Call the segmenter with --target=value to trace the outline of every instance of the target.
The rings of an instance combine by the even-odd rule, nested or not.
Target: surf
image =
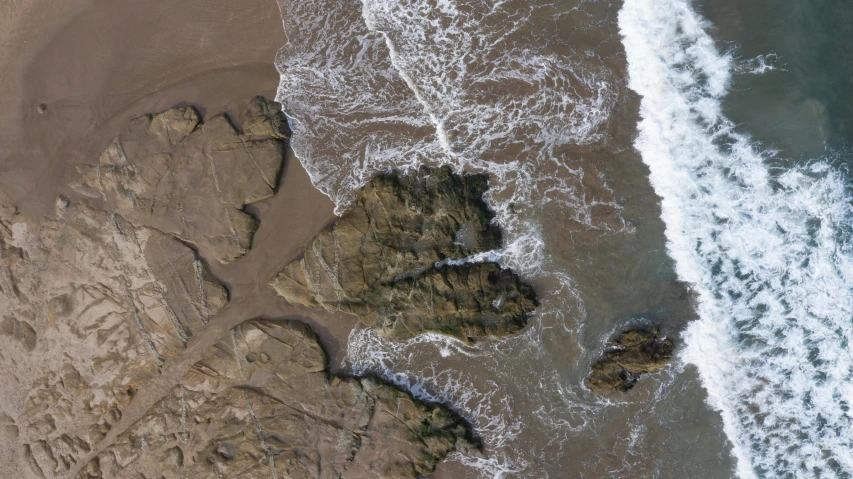
[[[531,277],[549,276],[556,297],[544,302],[526,334],[468,348],[431,334],[399,345],[365,330],[355,330],[348,340],[346,367],[356,372],[372,372],[413,392],[423,399],[451,404],[473,424],[494,453],[490,461],[461,457],[457,460],[480,470],[486,478],[515,473],[538,477],[529,460],[537,451],[518,452],[518,436],[526,427],[511,396],[516,384],[529,382],[520,401],[542,404],[543,421],[553,414],[567,420],[543,426],[558,435],[585,422],[574,398],[558,404],[544,397],[565,396],[558,381],[542,383],[539,376],[517,379],[506,373],[508,363],[542,363],[541,329],[554,328],[569,336],[583,310],[569,277],[550,271],[541,225],[525,212],[538,209],[547,202],[559,203],[571,219],[591,229],[628,230],[626,223],[605,224],[592,218],[592,209],[610,205],[618,218],[619,204],[605,197],[588,198],[583,182],[585,171],[560,147],[597,142],[617,97],[607,79],[546,50],[538,51],[526,32],[534,6],[527,2],[439,2],[367,0],[280,2],[288,44],[282,48],[277,63],[281,76],[277,99],[287,112],[293,132],[292,147],[316,186],[330,197],[342,213],[354,197],[354,192],[375,174],[393,168],[408,170],[423,165],[449,164],[458,171],[489,173],[491,186],[485,198],[505,232],[506,245],[488,257]],[[464,370],[473,355],[484,370],[476,375]],[[515,24],[511,33],[494,26]],[[557,377],[557,371],[541,371],[543,377]]]
[[[684,361],[697,367],[711,405],[721,413],[724,427],[738,460],[737,473],[743,479],[763,477],[849,477],[853,472],[850,404],[853,399],[853,359],[849,345],[853,336],[853,269],[851,197],[841,174],[822,158],[787,169],[771,168],[773,154],[763,151],[723,114],[721,102],[728,90],[735,65],[731,56],[720,52],[708,32],[710,26],[686,0],[626,0],[617,18],[628,61],[629,87],[642,97],[635,146],[650,169],[650,180],[661,201],[669,254],[675,260],[678,276],[692,285],[698,296],[698,319],[686,330]]]

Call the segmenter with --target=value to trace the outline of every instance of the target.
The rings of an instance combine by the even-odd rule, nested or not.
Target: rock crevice
[[[486,175],[459,175],[444,167],[435,169],[424,167],[417,171],[405,174],[394,172],[377,176],[360,190],[354,203],[338,222],[320,233],[306,249],[303,257],[287,266],[271,283],[278,293],[292,303],[353,314],[364,324],[393,339],[404,340],[426,331],[438,332],[466,341],[485,336],[498,336],[521,331],[537,304],[534,290],[514,273],[493,262],[466,262],[467,257],[501,248],[501,232],[482,197],[488,187]]]

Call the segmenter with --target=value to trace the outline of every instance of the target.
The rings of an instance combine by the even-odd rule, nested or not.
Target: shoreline
[[[0,20],[0,44],[21,56],[12,63],[0,53],[0,126],[6,146],[0,153],[0,198],[35,222],[52,212],[58,194],[77,201],[79,195],[64,185],[77,176],[77,166],[97,163],[100,153],[135,117],[189,104],[198,108],[204,121],[225,111],[238,128],[242,125],[241,109],[248,99],[260,94],[271,100],[279,88],[280,76],[274,65],[286,37],[280,16],[288,14],[272,0],[257,0],[236,8],[222,0],[207,2],[196,0],[164,10],[140,0],[93,5],[87,0],[75,0],[41,24],[30,16],[49,7],[45,0],[13,0],[8,21]],[[579,290],[594,321],[579,312],[556,306],[546,328],[555,331],[537,339],[539,347],[554,347],[556,393],[562,393],[562,382],[574,388],[576,376],[584,374],[597,351],[584,350],[641,315],[651,321],[668,321],[677,330],[694,315],[681,285],[670,281],[665,254],[643,249],[662,235],[660,221],[646,216],[659,202],[647,183],[648,171],[626,140],[635,132],[638,100],[617,80],[620,95],[605,130],[613,138],[602,145],[578,145],[571,153],[595,159],[585,164],[603,176],[606,169],[618,170],[618,177],[601,186],[591,173],[580,189],[590,188],[589,199],[613,186],[628,220],[640,223],[639,233],[606,235],[589,231],[580,223],[565,222],[564,211],[552,203],[538,212],[549,226],[541,239],[555,249],[553,268],[583,278]],[[251,249],[244,259],[228,265],[210,265],[213,272],[227,287],[236,305],[248,302],[267,319],[297,319],[310,325],[329,355],[330,374],[337,374],[347,353],[347,342],[357,322],[343,315],[313,310],[303,315],[270,291],[261,291],[259,279],[289,263],[317,233],[336,219],[331,198],[314,187],[300,160],[288,148],[277,196],[252,204],[251,213],[261,220]],[[596,430],[580,430],[578,446],[568,452],[569,460],[593,456],[601,463],[584,465],[598,472],[623,458],[597,456],[603,448],[619,448],[623,435],[634,434],[633,426],[619,418],[601,416],[606,429],[600,438]],[[505,414],[523,423],[537,453],[564,455],[563,445],[554,446],[530,419],[533,410],[549,401],[519,395],[517,410]],[[442,461],[431,478],[474,476],[478,471],[458,460]],[[483,391],[511,397],[516,382],[521,385],[524,355],[513,355],[522,369],[509,371],[515,378],[507,391],[468,387],[474,396]],[[620,48],[611,37],[603,62],[621,75]],[[489,371],[465,366],[463,357],[447,373],[498,375],[504,366]],[[665,406],[677,411],[693,407],[705,398],[689,396],[685,399],[667,398]],[[594,216],[606,226],[619,223],[623,211],[604,208]],[[469,413],[481,404],[447,394],[452,409]],[[651,380],[639,388],[640,400],[652,397],[656,383]],[[398,373],[422,381],[417,371],[395,363]],[[544,413],[559,421],[566,412],[558,406]],[[17,460],[0,447],[0,460]],[[652,445],[644,442],[638,455],[645,456]],[[666,387],[677,381],[666,374]],[[557,467],[556,462],[532,467]],[[589,404],[588,396],[573,399]],[[483,361],[493,360],[484,349]],[[564,321],[560,313],[575,316]],[[535,324],[540,336],[544,326]],[[599,170],[597,160],[607,165]]]

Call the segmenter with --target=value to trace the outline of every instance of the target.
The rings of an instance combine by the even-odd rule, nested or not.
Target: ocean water
[[[822,156],[826,148],[837,151],[847,149],[853,134],[853,105],[848,100],[849,92],[853,91],[853,60],[848,47],[853,40],[853,5],[843,1],[808,2],[799,0],[738,2],[715,0],[698,5],[698,9],[714,26],[714,36],[720,40],[720,50],[731,54],[737,64],[736,70],[755,69],[762,60],[770,69],[765,69],[761,75],[743,75],[735,79],[724,102],[727,115],[752,135],[755,141],[773,146],[783,160],[806,161]]]
[[[653,188],[661,197],[669,250],[681,278],[689,282],[698,294],[698,320],[688,325],[684,358],[697,366],[712,405],[721,412],[741,477],[850,477],[853,472],[853,419],[848,412],[853,395],[853,358],[849,345],[853,331],[853,265],[851,252],[851,199],[843,171],[831,147],[825,105],[815,97],[793,107],[792,118],[778,121],[776,129],[767,128],[764,143],[753,138],[743,124],[737,124],[726,115],[726,99],[739,65],[733,52],[724,53],[708,32],[711,26],[688,1],[627,0],[618,19],[626,48],[631,88],[642,95],[640,133],[635,145],[650,168]],[[794,125],[804,125],[799,136],[812,142],[776,150],[773,135]],[[760,59],[741,71],[762,75]],[[774,64],[784,65],[787,57],[776,52]],[[813,129],[819,113],[823,116],[820,127]]]
[[[294,132],[292,147],[315,183],[343,212],[358,188],[379,170],[448,164],[460,171],[489,173],[492,187],[486,198],[505,231],[505,247],[490,255],[534,283],[542,303],[523,334],[469,345],[434,334],[399,343],[388,342],[364,328],[351,334],[343,368],[358,374],[371,372],[407,388],[420,398],[447,404],[468,419],[485,442],[487,458],[454,455],[436,472],[437,477],[725,478],[730,477],[850,477],[853,467],[849,405],[853,397],[853,361],[848,345],[853,329],[850,198],[844,170],[847,106],[836,89],[851,81],[841,75],[818,88],[811,56],[784,34],[802,15],[776,15],[776,2],[637,0],[620,2],[517,0],[278,0],[287,40],[276,61],[282,77],[278,93]],[[624,328],[655,325],[677,341],[677,359],[663,371],[642,379],[630,394],[604,399],[583,388],[583,379],[610,337]],[[827,32],[822,41],[838,50],[826,59],[844,58]],[[823,19],[801,30],[806,39]]]

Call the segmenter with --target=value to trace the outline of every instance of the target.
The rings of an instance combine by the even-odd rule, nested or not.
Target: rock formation
[[[642,374],[657,370],[667,365],[672,358],[673,344],[671,340],[661,336],[657,330],[652,331],[642,330],[631,330],[625,332],[609,344],[603,358],[592,366],[592,371],[586,382],[587,386],[595,392],[606,395],[616,392],[626,392],[632,388]]]
[[[174,471],[174,477],[307,478],[337,478],[360,477],[411,478],[430,473],[440,459],[453,450],[477,453],[476,448],[466,437],[470,431],[456,416],[439,407],[428,407],[413,400],[408,394],[372,379],[327,377],[324,352],[306,325],[294,322],[249,321],[235,329],[230,337],[214,346],[174,390],[172,394],[118,439],[117,446],[102,454],[96,462],[104,478],[137,472],[141,477],[160,477],[164,470]]]
[[[255,222],[239,209],[248,203],[273,194],[283,159],[285,133],[279,108],[261,99],[254,100],[239,133],[223,115],[202,123],[194,108],[179,108],[135,120],[129,132],[114,140],[96,166],[84,170],[76,189],[87,194],[90,204],[60,197],[53,217],[36,220],[19,215],[0,194],[0,361],[5,383],[0,392],[0,458],[15,458],[8,467],[17,477],[136,478],[235,477],[287,477],[413,477],[428,473],[450,450],[473,451],[470,428],[443,407],[423,405],[404,392],[370,378],[328,377],[323,350],[310,330],[300,323],[251,321],[233,329],[213,327],[229,307],[229,294],[205,262],[238,260],[249,246]],[[164,379],[181,363],[193,367],[164,386],[171,396],[138,393],[148,385]],[[156,399],[155,407],[128,414],[142,396]],[[209,349],[191,349],[199,337],[212,337]],[[188,362],[189,350],[200,352]],[[125,416],[134,420],[119,428]],[[227,332],[217,340],[216,331]]]
[[[434,169],[424,167],[417,172],[404,175],[397,172],[378,176],[359,191],[356,201],[338,222],[320,233],[308,247],[303,258],[288,265],[271,284],[287,301],[354,314],[365,324],[393,339],[407,339],[425,331],[435,331],[467,341],[487,335],[502,335],[522,330],[536,305],[535,294],[530,286],[520,281],[517,275],[493,262],[465,262],[466,257],[500,248],[501,233],[493,221],[494,216],[481,197],[488,187],[486,175],[458,175],[446,167]]]
[[[6,372],[0,411],[7,422],[6,430],[14,432],[14,442],[7,443],[21,449],[16,453],[26,460],[32,477],[56,478],[101,439],[119,417],[133,387],[156,375],[163,360],[181,354],[188,339],[205,325],[228,301],[225,289],[208,270],[195,251],[177,239],[150,228],[135,226],[120,216],[59,199],[55,218],[42,220],[40,224],[23,220],[9,208],[0,208],[0,312],[0,366]]]
[[[128,131],[116,138],[101,156],[97,165],[84,168],[82,181],[76,186],[77,190],[104,203],[104,208],[123,216],[135,224],[145,225],[177,237],[209,254],[211,258],[226,263],[243,256],[250,246],[252,236],[257,227],[255,219],[243,210],[246,205],[272,196],[276,190],[289,132],[279,105],[258,97],[250,104],[242,134],[237,130],[226,115],[219,115],[203,123],[197,110],[193,107],[175,108],[156,115],[144,116],[133,121]]]

